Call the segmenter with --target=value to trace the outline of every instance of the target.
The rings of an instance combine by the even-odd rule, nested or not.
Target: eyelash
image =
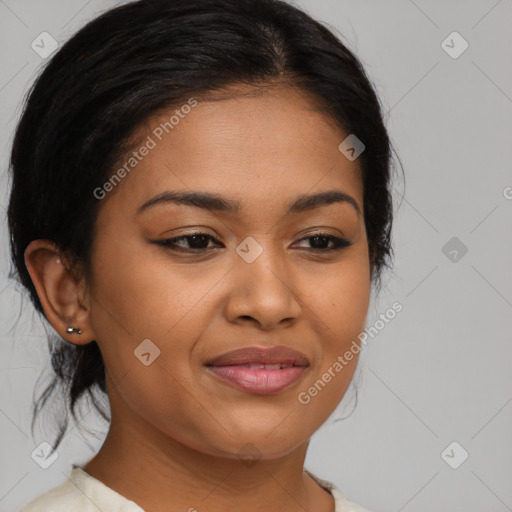
[[[193,253],[204,252],[212,249],[207,248],[199,249],[188,249],[176,246],[176,242],[195,237],[205,237],[212,241],[217,241],[214,237],[206,233],[196,232],[198,233],[193,233],[174,238],[154,241],[155,243],[175,252]],[[333,236],[326,233],[320,233],[315,233],[307,237],[300,239],[299,242],[316,238],[325,238],[334,243],[334,246],[329,249],[311,249],[310,252],[319,253],[326,253],[340,250],[353,244],[345,239]]]

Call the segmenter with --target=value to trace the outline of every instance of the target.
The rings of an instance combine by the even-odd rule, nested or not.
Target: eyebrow
[[[137,211],[137,215],[159,204],[171,203],[195,207],[214,211],[230,213],[238,213],[240,210],[240,201],[232,200],[216,194],[205,192],[188,191],[184,192],[176,191],[166,191],[150,199],[140,206]],[[285,215],[297,214],[312,210],[335,203],[345,203],[349,204],[354,208],[358,215],[362,215],[360,209],[355,199],[350,195],[344,192],[337,190],[331,190],[314,194],[299,196],[289,204]]]

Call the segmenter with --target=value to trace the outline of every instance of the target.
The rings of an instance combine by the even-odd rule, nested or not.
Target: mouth
[[[270,348],[265,348],[253,346],[226,353],[211,360],[205,366],[209,372],[226,384],[243,391],[254,394],[274,394],[290,387],[301,378],[309,366],[309,362],[306,356],[302,353],[284,346],[278,346]]]

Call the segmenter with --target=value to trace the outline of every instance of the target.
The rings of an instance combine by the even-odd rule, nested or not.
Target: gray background
[[[512,4],[510,0],[437,1],[415,0],[303,0],[297,3],[318,19],[328,23],[360,57],[376,85],[386,112],[391,136],[405,168],[406,182],[396,179],[395,270],[387,275],[381,296],[371,304],[368,326],[398,300],[404,309],[369,342],[360,363],[359,403],[351,415],[354,393],[350,391],[338,409],[313,438],[305,466],[318,475],[334,482],[347,497],[375,512],[471,512],[512,510],[512,354],[511,333],[512,283],[511,176],[512,90]],[[2,209],[0,277],[0,511],[11,512],[44,491],[62,482],[72,463],[86,463],[100,447],[107,427],[84,405],[82,425],[99,433],[96,438],[73,428],[66,436],[55,462],[44,470],[29,455],[40,442],[54,438],[50,417],[37,431],[33,440],[30,430],[32,392],[40,372],[49,367],[44,327],[22,292],[6,278],[9,268],[5,211],[8,196],[7,159],[21,99],[44,61],[31,49],[31,42],[45,30],[61,43],[98,13],[119,3],[105,0],[31,1],[0,0],[0,49],[1,154],[0,203]],[[458,58],[450,57],[440,44],[455,30],[470,44]],[[470,457],[455,470],[447,464],[459,461],[464,448]],[[442,453],[453,440],[459,444],[443,460]],[[459,40],[447,41],[454,52],[461,48]],[[455,246],[442,247],[455,236]],[[462,256],[462,243],[468,251]]]

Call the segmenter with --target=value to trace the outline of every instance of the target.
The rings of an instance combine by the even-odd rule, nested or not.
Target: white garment
[[[21,512],[145,512],[134,502],[129,500],[90,475],[77,465],[73,465],[70,475],[66,481],[32,500],[22,508]],[[346,500],[334,484],[319,478],[306,470],[307,473],[332,495],[335,501],[335,512],[369,512],[356,504]]]

